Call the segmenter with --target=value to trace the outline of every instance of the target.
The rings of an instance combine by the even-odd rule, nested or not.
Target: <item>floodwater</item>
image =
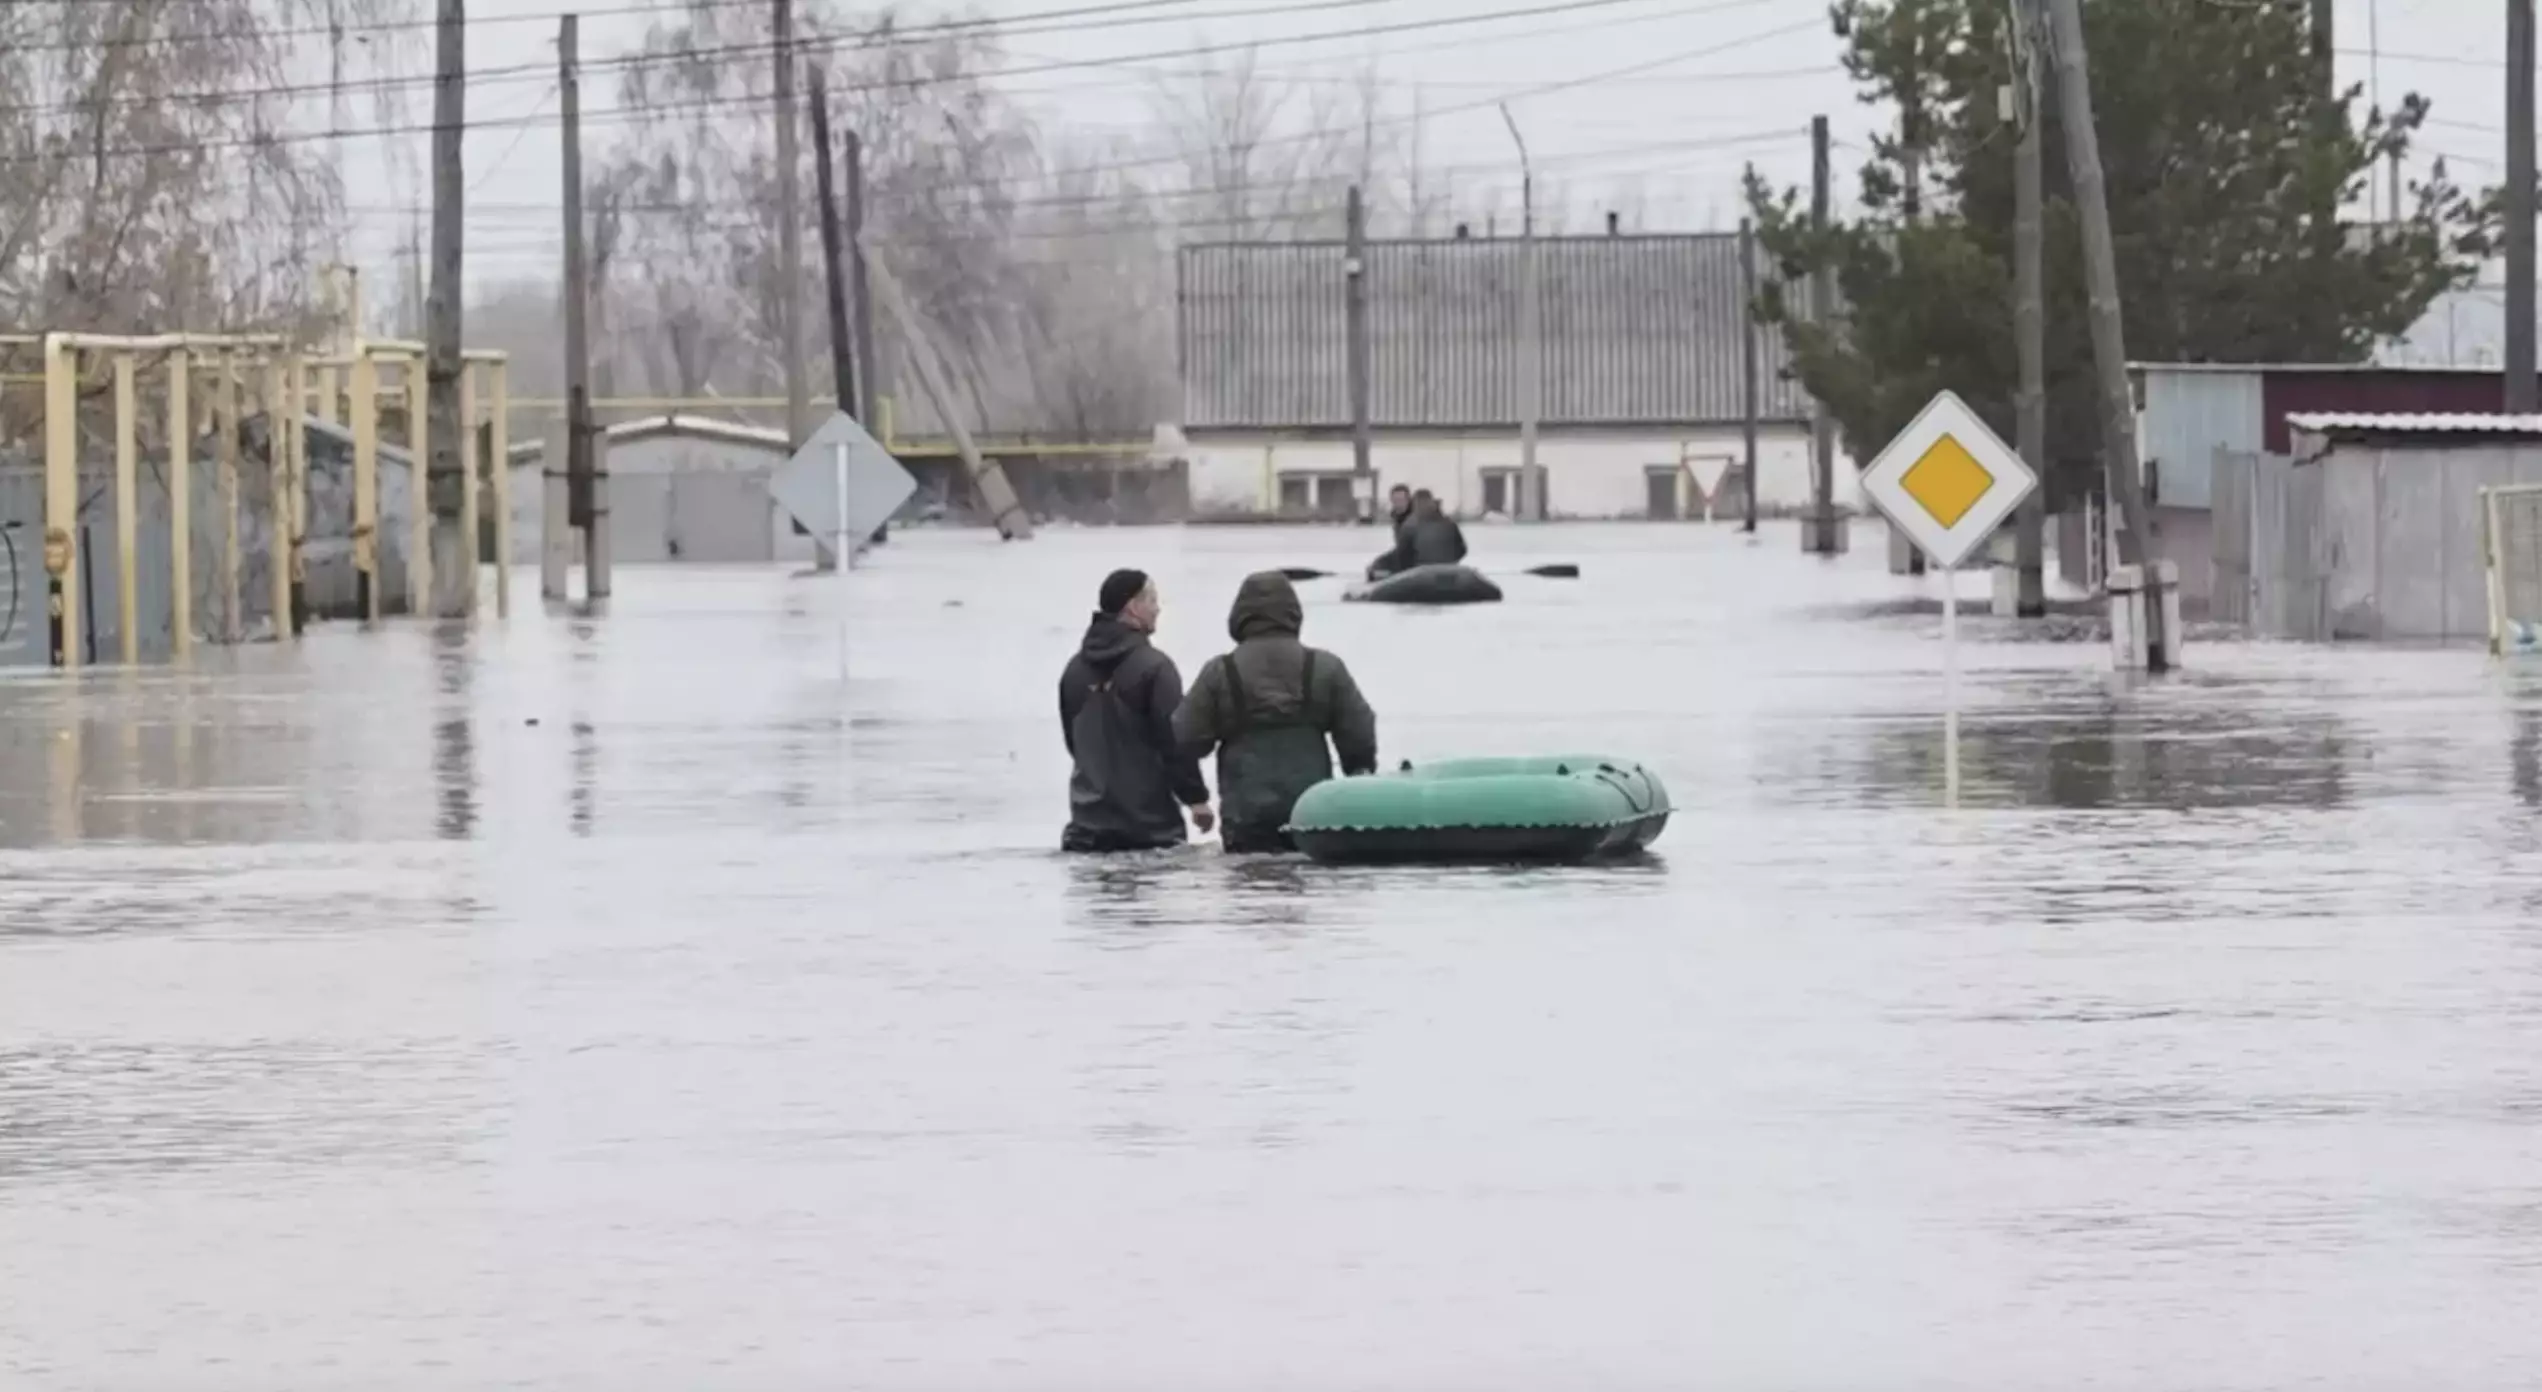
[[[1865,611],[1917,584],[1881,574],[1872,536],[1834,566],[1799,557],[1790,529],[1562,528],[1471,533],[1490,565],[1578,560],[1580,581],[1512,580],[1503,606],[1418,613],[1339,604],[1337,581],[1308,585],[1308,636],[1345,655],[1381,714],[1384,756],[1606,749],[1654,764],[1680,804],[1653,861],[1607,869],[1340,870],[1192,852],[1108,862],[1053,853],[1065,803],[1053,684],[1105,569],[1137,563],[1161,579],[1166,647],[1194,672],[1249,568],[1362,561],[1365,534],[1245,529],[906,535],[852,578],[844,687],[832,583],[771,572],[625,571],[605,619],[524,614],[474,636],[323,628],[301,650],[206,651],[195,670],[0,681],[0,1382],[13,1389],[792,1389],[2498,1387],[2530,1383],[2542,1320],[2542,684],[2467,652],[2198,645],[2189,672],[2151,687],[2113,677],[2101,645],[2004,642],[1988,620],[1966,623],[1962,806],[1942,807],[1938,620]]]

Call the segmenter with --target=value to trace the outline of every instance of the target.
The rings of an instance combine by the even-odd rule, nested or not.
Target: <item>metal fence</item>
[[[263,418],[243,422],[238,484],[239,552],[238,617],[231,623],[221,569],[226,540],[221,485],[208,432],[194,445],[189,518],[193,629],[197,641],[221,641],[233,630],[243,640],[273,633],[271,568],[277,555],[272,525],[272,489]],[[47,584],[42,562],[43,484],[41,467],[20,452],[0,458],[0,626],[0,666],[43,666],[48,660]],[[358,617],[353,559],[350,436],[313,418],[309,423],[309,532],[304,552],[307,601],[315,617]],[[110,449],[85,439],[80,466],[80,597],[82,662],[114,662],[121,642],[121,597],[114,553],[117,498]],[[143,453],[136,468],[136,632],[143,661],[164,661],[173,650],[171,511],[164,454]],[[380,451],[383,609],[394,612],[405,607],[404,545],[409,498],[406,455],[383,446]]]
[[[2215,617],[2243,624],[2254,636],[2309,641],[2337,640],[2458,641],[2487,635],[2487,599],[2480,533],[2479,489],[2500,484],[2542,481],[2542,452],[2527,442],[2470,440],[2415,447],[2368,440],[2338,442],[2318,459],[2299,464],[2287,456],[2222,450],[2215,455]]]
[[[1735,234],[1546,238],[1538,241],[1543,391],[1538,414],[1548,427],[1726,423],[1743,419],[1743,341],[1748,322]],[[1346,247],[1340,242],[1193,245],[1180,249],[1178,265],[1178,350],[1184,392],[1183,425],[1196,429],[1305,429],[1348,427]],[[1522,243],[1510,239],[1371,241],[1366,247],[1371,422],[1382,428],[1509,427],[1520,415]],[[1759,328],[1760,413],[1768,421],[1805,420],[1811,408],[1799,385],[1783,378],[1786,355],[1779,329]]]

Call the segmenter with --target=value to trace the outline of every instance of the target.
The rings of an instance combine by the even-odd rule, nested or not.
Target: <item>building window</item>
[[[1679,503],[1679,489],[1680,467],[1673,465],[1650,465],[1645,467],[1646,495],[1646,516],[1652,520],[1677,520],[1682,515]]]
[[[1350,520],[1356,513],[1353,488],[1354,476],[1347,472],[1300,471],[1281,473],[1279,480],[1279,511],[1286,516],[1309,517],[1324,520]]]
[[[1518,470],[1510,468],[1485,468],[1481,472],[1483,511],[1487,514],[1514,515],[1517,492]]]

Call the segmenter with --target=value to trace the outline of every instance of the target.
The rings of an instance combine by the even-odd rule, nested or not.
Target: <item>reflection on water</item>
[[[1380,1387],[1709,1382],[1729,1386],[2060,1386],[2502,1386],[2528,1376],[2542,1193],[2542,684],[2470,654],[2201,645],[2177,680],[2120,682],[2098,644],[1974,644],[1965,654],[1962,809],[1941,811],[1938,620],[1894,605],[1874,547],[1834,565],[1697,527],[1492,529],[1474,540],[1496,567],[1579,560],[1580,581],[1512,580],[1500,607],[1408,616],[1306,585],[1307,636],[1351,661],[1393,758],[1602,747],[1652,763],[1680,808],[1652,858],[1607,868],[1331,869],[1213,847],[1109,858],[1055,853],[1067,793],[1050,686],[1104,572],[1136,563],[1170,596],[1162,642],[1188,673],[1222,645],[1225,596],[1263,565],[1349,566],[1351,531],[1054,532],[1020,548],[960,535],[898,537],[849,583],[743,570],[622,571],[612,612],[459,626],[319,627],[300,648],[205,649],[191,669],[0,681],[0,1329],[10,1386],[685,1386],[1208,1387],[1274,1381]],[[839,684],[834,603],[846,591],[854,684]]]

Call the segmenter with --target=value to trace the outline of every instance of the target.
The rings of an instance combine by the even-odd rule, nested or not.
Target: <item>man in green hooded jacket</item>
[[[1195,758],[1216,751],[1223,845],[1230,853],[1295,849],[1281,831],[1301,793],[1332,776],[1336,756],[1344,774],[1374,773],[1377,759],[1376,718],[1341,658],[1301,643],[1302,608],[1292,583],[1276,570],[1248,575],[1238,590],[1228,621],[1234,649],[1202,666],[1172,721],[1180,751]]]

